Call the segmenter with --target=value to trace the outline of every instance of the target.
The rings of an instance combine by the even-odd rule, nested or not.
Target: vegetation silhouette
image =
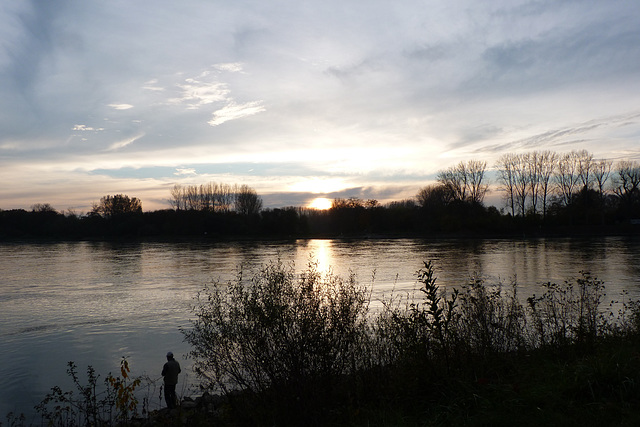
[[[624,160],[616,162],[594,159],[592,154],[583,150],[560,154],[549,151],[502,155],[494,165],[495,181],[492,186],[502,195],[503,207],[486,206],[484,200],[490,188],[486,162],[471,160],[440,171],[435,182],[420,189],[414,198],[382,204],[375,200],[363,200],[358,198],[334,199],[331,208],[323,211],[301,207],[263,208],[262,200],[255,190],[246,185],[215,183],[187,186],[176,185],[171,189],[169,201],[171,209],[143,212],[140,200],[126,195],[103,196],[85,216],[72,211],[58,212],[47,203],[34,205],[31,209],[0,210],[0,238],[47,238],[70,239],[131,238],[272,238],[399,236],[430,237],[444,235],[510,236],[585,233],[634,233],[640,228],[640,162]]]

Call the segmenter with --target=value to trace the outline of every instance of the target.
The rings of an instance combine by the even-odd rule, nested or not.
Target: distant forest
[[[143,212],[140,199],[123,194],[103,196],[87,214],[78,214],[72,211],[58,212],[47,203],[33,205],[30,209],[0,210],[0,239],[38,238],[73,239],[130,238],[172,238],[195,237],[218,238],[268,238],[414,236],[418,237],[463,235],[468,236],[548,235],[574,233],[620,233],[637,232],[640,227],[640,162],[597,160],[588,152],[584,150],[560,154],[549,151],[536,151],[520,154],[507,154],[500,157],[494,166],[497,178],[492,184],[487,181],[487,162],[471,160],[438,172],[436,183],[421,188],[413,198],[381,204],[376,200],[363,200],[358,198],[334,199],[330,210],[318,210],[301,207],[263,208],[262,198],[250,186],[213,183],[189,186],[175,185],[168,196],[171,209]],[[485,206],[484,200],[491,184],[502,196],[502,207]]]

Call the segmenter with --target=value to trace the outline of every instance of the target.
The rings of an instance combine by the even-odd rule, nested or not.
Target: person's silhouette
[[[176,387],[178,380],[178,375],[181,371],[179,363],[175,360],[172,352],[171,351],[166,354],[167,361],[164,365],[162,371],[162,375],[164,378],[164,394],[166,403],[168,408],[175,408],[177,400],[176,393]]]

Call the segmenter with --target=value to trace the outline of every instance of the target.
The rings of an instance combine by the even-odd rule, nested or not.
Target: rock
[[[190,399],[188,400],[187,401],[186,399],[181,402],[181,408],[184,409],[192,409],[198,407],[198,404],[194,401]]]

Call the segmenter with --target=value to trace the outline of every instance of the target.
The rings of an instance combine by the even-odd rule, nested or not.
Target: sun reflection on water
[[[332,267],[331,263],[332,257],[332,243],[330,240],[320,239],[316,239],[308,241],[308,260],[309,260],[317,264],[317,268],[318,272],[324,275],[332,271]]]

